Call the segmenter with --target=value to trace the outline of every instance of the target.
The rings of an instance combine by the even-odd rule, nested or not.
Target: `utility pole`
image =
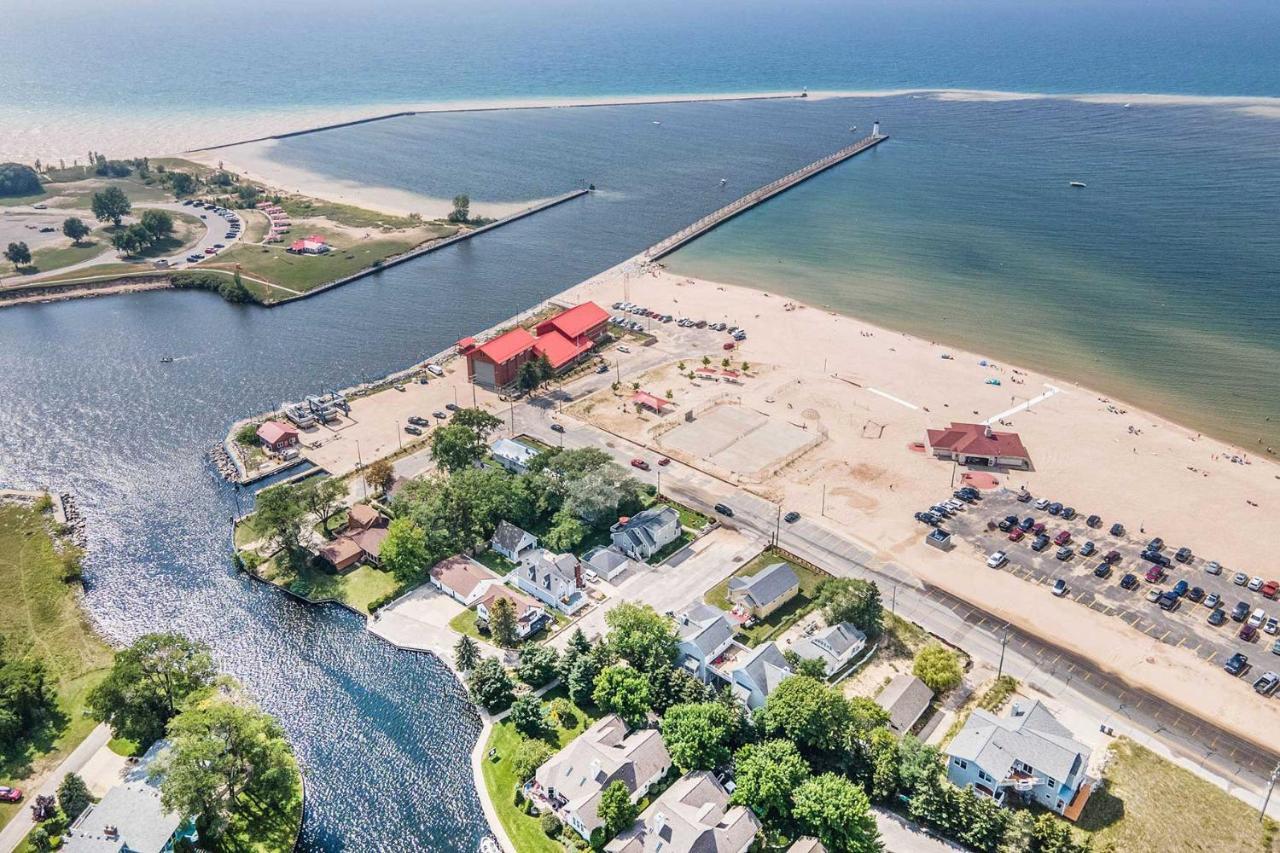
[[[777,514],[775,524],[774,545],[776,546],[780,544],[780,533],[781,511],[781,504],[779,503],[777,507]]]
[[[399,448],[402,452],[403,448],[403,442],[402,433],[400,427],[399,421],[397,418],[396,423],[396,432],[398,440]]]
[[[476,386],[473,378],[470,382],[472,388],[473,400],[473,408],[478,408],[476,397]]]
[[[1280,763],[1277,763],[1270,776],[1268,791],[1260,812],[1260,821],[1265,822],[1266,816],[1266,811],[1276,783],[1278,778],[1280,778]]]
[[[509,397],[510,425],[510,429],[513,437],[515,433],[514,428],[514,399]]]
[[[1008,626],[1006,625],[1001,638],[1001,652],[999,661],[997,679],[999,679],[1002,675],[1003,663],[1005,655],[1005,649],[1007,645],[1009,636]],[[1277,770],[1280,770],[1280,766],[1278,766]]]
[[[657,477],[657,482],[656,486],[655,499],[661,497],[661,468],[659,468],[656,473]]]
[[[891,598],[891,614],[896,616],[896,594],[898,586],[898,582],[895,582],[893,588]]]
[[[363,466],[360,451],[359,441],[356,439],[356,444],[358,464],[357,470],[360,470]],[[362,499],[367,499],[367,484],[364,478],[362,476],[360,480],[362,487]]]
[[[824,482],[823,486],[822,495],[821,515],[825,518],[825,511],[826,489],[826,485]]]
[[[615,364],[616,378],[619,385],[621,384],[620,377],[620,363],[618,359],[615,359]]]

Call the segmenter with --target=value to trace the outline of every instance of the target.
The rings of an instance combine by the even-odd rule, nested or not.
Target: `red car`
[[[1071,539],[1071,534],[1065,530],[1061,530],[1054,538],[1054,543],[1059,546],[1066,545]]]
[[[1026,534],[1020,527],[1015,527],[1009,532],[1008,539],[1011,541],[1017,542],[1022,540]]]
[[[23,795],[22,790],[4,786],[0,786],[0,801],[16,803],[22,799]]]
[[[1280,584],[1276,581],[1272,580],[1267,582],[1261,587],[1260,591],[1262,595],[1270,599],[1275,599],[1280,591]]]
[[[1032,527],[1030,532],[1036,535],[1042,534],[1045,530],[1046,526],[1044,522],[1036,522]]]
[[[731,341],[723,344],[722,349],[727,351],[735,349],[735,343]]]
[[[1146,581],[1150,583],[1156,583],[1161,581],[1164,577],[1164,571],[1160,566],[1152,565],[1145,574]]]
[[[1103,557],[1103,561],[1109,564],[1114,564],[1119,562],[1121,558],[1120,552],[1116,550],[1111,550]]]
[[[650,465],[642,459],[639,458],[635,458],[630,461],[631,466],[643,470],[650,470]]]
[[[658,466],[666,466],[670,464],[671,460],[667,457],[662,457],[658,462]]]

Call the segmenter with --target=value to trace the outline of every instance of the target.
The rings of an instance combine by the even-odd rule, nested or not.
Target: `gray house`
[[[743,607],[757,618],[765,618],[795,596],[799,591],[799,578],[788,564],[780,562],[770,565],[751,577],[734,577],[730,579],[727,596],[730,601]]]
[[[555,554],[545,549],[535,549],[527,554],[524,562],[507,576],[507,582],[512,582],[522,591],[563,613],[571,615],[587,605],[588,600],[583,591],[584,584],[581,575],[581,567],[578,559],[571,554]]]
[[[512,562],[519,563],[530,550],[538,547],[538,538],[503,518],[499,523],[490,541],[491,549]]]
[[[981,709],[975,709],[947,750],[948,758],[947,771],[949,780],[961,787],[970,787],[1004,805],[1013,797],[1025,802],[1033,801],[1071,820],[1077,819],[1092,790],[1093,781],[1086,776],[1091,752],[1037,700],[1026,709],[1014,703],[1010,716],[1002,718]]]
[[[744,853],[751,848],[762,828],[761,823],[750,810],[741,805],[731,806],[729,794],[709,771],[696,771],[680,778],[650,804],[631,827],[624,830],[604,847],[607,853]]]
[[[888,725],[890,729],[899,735],[907,734],[927,709],[934,696],[933,691],[920,679],[909,673],[902,673],[894,678],[880,693],[874,700],[891,716]]]
[[[614,547],[596,546],[582,556],[582,562],[600,577],[611,581],[634,564],[632,560]]]
[[[751,711],[763,706],[769,694],[784,680],[793,674],[782,652],[775,643],[769,642],[749,651],[746,656],[737,661],[728,674],[733,692]]]
[[[734,629],[723,611],[711,605],[694,603],[677,613],[674,618],[678,640],[679,663],[706,683],[711,677],[710,669],[716,660],[733,643]]]
[[[866,636],[856,626],[846,622],[830,626],[808,637],[804,637],[793,644],[792,648],[801,658],[819,660],[823,661],[825,674],[829,677],[848,665],[866,646]]]
[[[623,553],[636,560],[647,561],[667,545],[679,538],[681,531],[681,525],[678,512],[669,506],[655,506],[614,524],[610,529],[612,543]]]
[[[513,439],[502,438],[493,442],[490,446],[490,451],[494,459],[504,468],[514,474],[522,473],[527,470],[528,466],[539,453],[537,449]]]

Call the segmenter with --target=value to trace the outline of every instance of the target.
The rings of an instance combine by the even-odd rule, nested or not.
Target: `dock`
[[[756,189],[693,223],[649,248],[643,255],[648,260],[658,260],[738,215],[799,184],[806,180],[874,147],[890,137],[874,129],[871,134],[850,145],[809,164],[770,183]]]

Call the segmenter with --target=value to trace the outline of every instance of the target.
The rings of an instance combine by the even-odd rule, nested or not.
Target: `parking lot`
[[[1280,604],[1231,581],[1237,569],[1225,566],[1219,576],[1203,571],[1213,555],[1194,555],[1186,564],[1174,561],[1161,581],[1151,584],[1143,578],[1151,564],[1140,557],[1148,540],[1162,531],[1127,531],[1123,536],[1110,535],[1111,524],[1124,519],[1103,519],[1095,529],[1087,526],[1087,509],[1068,521],[1016,499],[1018,493],[1003,489],[985,494],[981,500],[944,521],[942,527],[977,549],[981,561],[997,550],[1005,551],[1009,559],[998,569],[1050,588],[1059,577],[1066,581],[1067,597],[1098,612],[1115,617],[1162,643],[1186,648],[1216,666],[1221,666],[1233,653],[1244,652],[1253,666],[1245,675],[1253,681],[1265,671],[1280,668],[1280,657],[1273,660],[1271,649],[1277,638],[1261,631],[1252,643],[1237,637],[1242,624],[1229,619],[1217,628],[1207,622],[1211,609],[1184,596],[1175,610],[1165,611],[1146,597],[1153,586],[1168,591],[1179,579],[1221,597],[1220,606],[1229,614],[1237,602],[1245,602],[1251,611],[1260,607],[1270,616],[1280,613]],[[1038,554],[1032,549],[1033,534],[1012,542],[1006,532],[988,527],[1011,515],[1045,523],[1045,533],[1052,537],[1063,531],[1070,533],[1073,553],[1067,560],[1056,559],[1057,545],[1051,544]],[[1093,572],[1107,552],[1117,550],[1121,555],[1106,578],[1097,578]],[[1138,586],[1125,590],[1119,583],[1127,572],[1138,576]],[[1170,557],[1184,544],[1170,537],[1162,552]],[[1097,551],[1089,557],[1079,556],[1080,547],[1091,540]]]

